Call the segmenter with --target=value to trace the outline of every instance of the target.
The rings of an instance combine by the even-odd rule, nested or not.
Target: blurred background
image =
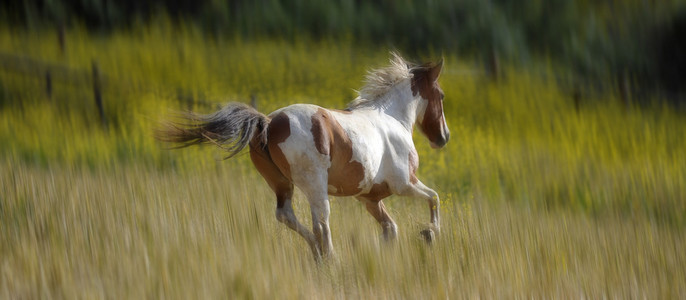
[[[93,34],[107,35],[119,30],[136,29],[164,15],[173,24],[191,26],[209,40],[222,40],[240,37],[249,40],[269,38],[291,41],[303,39],[350,39],[367,47],[398,48],[409,54],[428,54],[453,53],[489,64],[508,63],[526,66],[541,60],[552,60],[567,72],[572,72],[581,85],[612,89],[607,81],[614,81],[629,93],[642,95],[638,99],[650,98],[646,93],[656,93],[666,100],[681,104],[684,79],[683,39],[686,23],[682,0],[580,1],[562,0],[544,1],[477,1],[465,0],[420,2],[416,1],[269,1],[179,1],[84,1],[9,1],[2,3],[2,14],[5,25],[31,30],[54,30],[60,35],[60,49],[64,52],[64,31],[73,28],[82,28]]]
[[[681,0],[564,0],[328,1],[282,0],[222,1],[5,0],[0,5],[0,298],[102,297],[285,298],[364,297],[384,298],[509,297],[562,297],[683,298],[686,294],[686,234],[686,117],[686,2]],[[392,197],[385,201],[402,232],[395,247],[379,242],[379,227],[356,200],[332,198],[332,230],[339,260],[326,266],[314,264],[302,239],[275,221],[273,196],[245,155],[229,160],[212,147],[171,151],[151,137],[158,123],[179,111],[212,112],[231,100],[248,103],[267,113],[295,102],[343,109],[356,95],[368,70],[385,66],[393,49],[415,62],[446,58],[440,83],[446,95],[445,115],[454,137],[445,149],[431,150],[424,136],[414,134],[420,157],[419,178],[441,195],[444,228],[436,245],[427,248],[416,233],[429,221],[425,203]],[[309,224],[307,201],[296,193],[296,209],[303,223]]]

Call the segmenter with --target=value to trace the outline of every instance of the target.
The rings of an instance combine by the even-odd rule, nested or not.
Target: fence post
[[[51,74],[49,70],[48,69],[45,73],[46,87],[46,94],[49,100],[52,96],[52,79]]]
[[[107,123],[105,115],[102,101],[101,86],[100,75],[98,67],[95,61],[92,61],[92,78],[94,98],[98,111],[102,126],[105,130],[107,127]]]
[[[620,97],[622,101],[626,111],[629,111],[631,106],[631,93],[629,76],[627,71],[626,70],[622,72],[618,81],[618,85]]]
[[[572,92],[572,96],[574,107],[576,114],[579,114],[580,110],[580,106],[582,95],[582,89],[581,84],[577,83],[573,84]]]
[[[63,57],[65,53],[65,26],[63,22],[60,22],[58,26],[58,41],[60,52],[60,53]]]
[[[499,62],[498,55],[494,47],[492,47],[488,55],[487,72],[490,76],[491,81],[497,82],[501,74],[500,66]]]

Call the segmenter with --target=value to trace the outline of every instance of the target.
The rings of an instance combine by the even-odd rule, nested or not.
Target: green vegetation
[[[44,77],[0,68],[0,298],[88,297],[149,298],[169,296],[185,298],[238,296],[244,298],[287,297],[345,297],[432,298],[488,296],[679,298],[686,294],[685,218],[686,200],[686,119],[665,106],[627,107],[614,92],[591,95],[577,106],[566,88],[573,79],[506,67],[498,82],[481,75],[482,65],[448,53],[440,82],[446,94],[445,112],[453,137],[445,149],[434,151],[419,133],[416,137],[420,158],[420,178],[440,193],[444,226],[437,244],[427,248],[416,234],[429,217],[423,202],[392,198],[386,202],[402,233],[394,246],[379,242],[380,228],[353,199],[334,199],[331,225],[338,259],[320,267],[313,262],[303,240],[273,219],[274,199],[245,156],[223,162],[220,150],[206,148],[168,152],[151,138],[156,121],[177,110],[212,111],[223,102],[256,100],[263,113],[298,101],[340,108],[354,98],[367,68],[386,65],[388,50],[360,47],[354,39],[245,39],[240,37],[208,39],[197,25],[181,25],[159,18],[150,25],[99,35],[76,29],[66,30],[63,53],[54,31],[28,31],[0,27],[0,51],[63,66],[84,77],[63,80],[55,73],[49,98]],[[107,126],[102,127],[94,101],[90,75],[94,61],[102,75],[102,93]],[[308,221],[304,198],[297,194],[297,213]],[[553,66],[542,66],[546,74],[555,74]]]
[[[344,0],[316,1],[294,0],[155,0],[142,2],[135,0],[23,0],[0,4],[0,18],[11,24],[31,29],[42,28],[52,30],[84,25],[92,32],[102,33],[125,29],[134,29],[155,20],[160,14],[168,15],[175,24],[193,23],[207,39],[239,38],[249,40],[259,40],[266,37],[293,41],[305,37],[315,39],[351,39],[357,43],[402,49],[405,53],[427,54],[433,51],[447,51],[493,63],[493,57],[512,63],[528,66],[542,58],[553,60],[575,75],[575,80],[580,84],[607,91],[615,80],[627,81],[635,101],[656,100],[643,94],[659,94],[663,100],[683,105],[686,98],[686,83],[683,36],[686,32],[686,3],[682,0],[604,0],[600,1],[578,0],[450,0],[434,1]]]

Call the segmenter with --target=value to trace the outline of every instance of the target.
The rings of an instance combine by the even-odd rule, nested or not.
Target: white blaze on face
[[[419,96],[417,111],[416,124],[421,124],[424,118],[428,104],[428,101],[420,97]],[[420,130],[422,130],[421,126],[419,126]]]

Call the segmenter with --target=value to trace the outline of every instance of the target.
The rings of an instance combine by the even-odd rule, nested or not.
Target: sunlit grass
[[[417,233],[428,219],[425,203],[416,200],[393,198],[386,203],[401,227],[399,239],[393,244],[384,243],[378,226],[359,203],[351,199],[335,199],[332,203],[332,227],[338,258],[321,266],[314,262],[304,240],[274,220],[274,198],[254,171],[243,171],[231,165],[215,169],[186,172],[159,172],[133,166],[121,166],[108,171],[89,171],[76,168],[40,168],[4,161],[2,165],[2,275],[0,283],[3,298],[40,298],[48,296],[71,298],[78,296],[127,298],[168,296],[182,298],[264,297],[309,298],[348,297],[431,298],[487,296],[503,297],[507,296],[638,297],[658,298],[683,295],[686,261],[681,251],[686,244],[683,231],[666,228],[640,217],[632,220],[613,217],[597,220],[576,213],[534,211],[510,204],[492,205],[480,195],[443,205],[443,229],[437,243],[428,248]],[[296,193],[296,211],[301,216],[308,216],[302,195]]]
[[[0,27],[0,51],[64,66],[84,74],[82,79],[69,83],[55,79],[51,98],[46,95],[44,78],[0,69],[0,223],[0,295],[4,298],[86,297],[147,298],[165,296],[184,298],[239,296],[245,298],[315,298],[346,297],[431,298],[493,296],[678,297],[684,295],[686,258],[682,253],[686,208],[686,134],[684,117],[666,107],[627,108],[610,92],[589,96],[577,112],[563,76],[550,66],[544,76],[527,70],[506,67],[503,78],[494,83],[481,74],[481,66],[446,53],[446,67],[440,81],[446,94],[445,113],[453,136],[445,149],[434,151],[418,132],[415,139],[420,153],[420,178],[441,195],[443,228],[438,244],[427,248],[416,235],[428,220],[428,208],[417,200],[392,198],[387,203],[401,230],[396,245],[383,244],[377,224],[355,200],[334,198],[331,226],[338,260],[322,266],[315,265],[303,240],[274,220],[274,198],[244,155],[226,162],[221,151],[208,148],[169,152],[151,138],[156,121],[179,109],[209,112],[228,101],[249,102],[253,95],[264,113],[292,103],[304,102],[339,108],[354,98],[367,69],[387,64],[388,50],[359,47],[350,41],[223,40],[205,37],[191,26],[174,26],[161,19],[155,25],[99,36],[75,29],[67,31],[65,53],[60,53],[55,32],[25,32]],[[108,127],[102,127],[94,104],[89,74],[94,61],[103,75],[103,96]],[[306,201],[297,195],[297,213],[309,224]]]

